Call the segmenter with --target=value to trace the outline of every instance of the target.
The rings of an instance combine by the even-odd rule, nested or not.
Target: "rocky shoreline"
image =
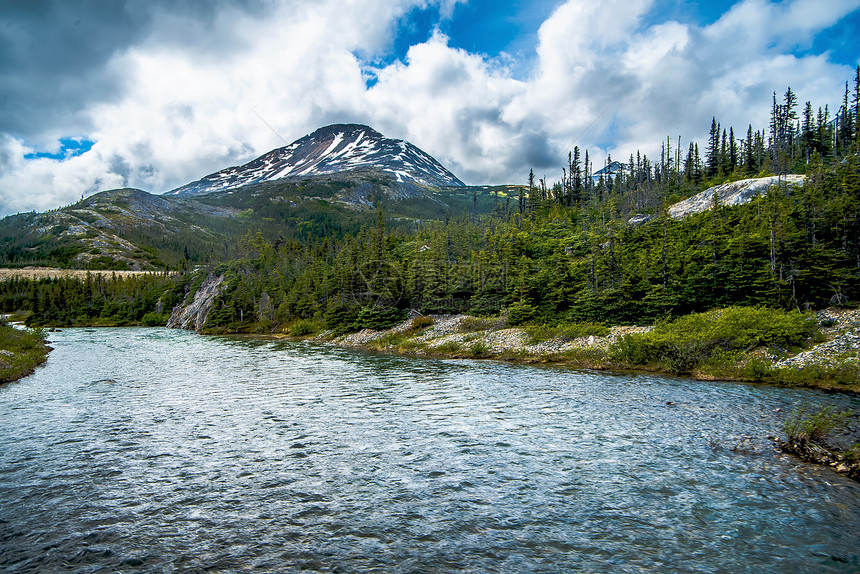
[[[860,482],[860,461],[850,459],[842,449],[828,445],[821,445],[802,437],[797,440],[776,441],[781,451],[795,456],[803,461],[830,467],[836,472],[854,480]]]
[[[393,351],[407,351],[411,354],[434,356],[492,358],[530,362],[565,362],[564,355],[583,350],[607,351],[610,345],[626,334],[649,332],[652,327],[626,326],[608,327],[609,333],[602,336],[589,335],[571,338],[561,336],[535,342],[524,327],[507,327],[503,319],[495,318],[487,319],[464,315],[427,315],[432,322],[428,327],[417,332],[413,326],[414,316],[394,327],[381,331],[366,329],[356,333],[335,337],[327,333],[319,334],[318,339],[346,347]]]
[[[407,320],[389,329],[378,331],[367,329],[351,334],[334,336],[328,331],[317,335],[315,339],[347,347],[403,353],[413,355],[483,358],[529,362],[557,362],[595,369],[627,368],[612,363],[606,355],[612,345],[627,334],[650,332],[652,326],[607,326],[605,334],[574,337],[560,335],[538,340],[525,328],[507,326],[503,318],[481,318],[465,315],[420,315],[414,312]],[[760,349],[752,355],[764,360],[768,369],[788,371],[810,368],[830,369],[860,364],[860,309],[829,308],[818,312],[816,316],[823,341],[794,354],[784,349]],[[860,385],[804,384],[824,389],[860,393]],[[713,375],[695,370],[688,375],[699,380],[714,380]],[[720,377],[724,380],[749,381],[746,377],[727,374]],[[416,329],[416,317],[425,317],[421,327]]]

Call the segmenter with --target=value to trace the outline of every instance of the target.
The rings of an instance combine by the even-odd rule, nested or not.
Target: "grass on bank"
[[[46,344],[44,332],[40,329],[30,330],[23,330],[17,329],[4,322],[0,322],[0,383],[12,381],[31,373],[35,367],[45,362],[50,349]]]
[[[822,444],[835,433],[840,432],[844,429],[851,414],[850,411],[840,411],[829,405],[825,406],[813,407],[807,404],[801,404],[795,408],[794,412],[786,419],[783,429],[789,441],[796,442],[802,440],[807,440],[813,443]]]

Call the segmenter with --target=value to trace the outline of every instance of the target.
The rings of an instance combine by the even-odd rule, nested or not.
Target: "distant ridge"
[[[389,173],[394,176],[396,182],[437,187],[461,187],[466,185],[431,156],[407,141],[388,138],[368,126],[357,124],[333,124],[319,129],[287,146],[273,150],[244,165],[227,168],[168,192],[163,195],[189,196],[202,195],[251,184],[289,178],[329,175],[357,169],[374,169]]]

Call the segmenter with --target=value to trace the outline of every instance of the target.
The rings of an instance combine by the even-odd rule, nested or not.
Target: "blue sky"
[[[447,36],[452,47],[496,57],[502,52],[506,52],[527,63],[532,59],[537,40],[537,33],[540,26],[561,3],[557,0],[515,1],[472,0],[465,4],[457,4],[450,17],[443,17],[441,7],[437,5],[415,8],[398,21],[396,34],[390,49],[383,59],[387,64],[396,59],[404,60],[409,46],[428,40],[437,28]],[[860,58],[860,9],[816,35],[812,45],[798,47],[792,52],[801,55],[831,53],[831,61],[854,67]],[[645,16],[643,27],[671,20],[703,26],[714,23],[737,2],[722,0],[700,2],[687,2],[659,0]]]
[[[81,155],[92,149],[95,142],[84,138],[62,137],[57,142],[58,146],[56,151],[33,151],[25,154],[24,159],[30,160],[43,158],[60,161]]]
[[[596,163],[639,151],[653,156],[667,136],[702,142],[713,116],[739,133],[767,126],[771,94],[792,87],[802,102],[836,108],[860,58],[860,0],[814,0],[691,2],[664,0],[540,0],[529,1],[449,0],[225,0],[210,4],[192,0],[27,2],[15,0],[0,4],[0,168],[0,215],[34,209],[49,209],[110,187],[135,186],[159,194],[229,165],[240,164],[332,122],[363,122],[391,137],[406,138],[441,161],[468,184],[521,183],[531,169],[550,180],[559,178],[568,151],[575,145],[589,149]]]

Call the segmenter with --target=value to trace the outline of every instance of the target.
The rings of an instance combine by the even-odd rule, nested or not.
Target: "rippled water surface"
[[[442,572],[547,572],[594,571],[847,572],[860,570],[860,484],[774,452],[767,435],[777,433],[786,410],[804,399],[860,409],[860,400],[843,395],[637,375],[610,375],[482,362],[421,360],[362,354],[326,346],[247,339],[207,338],[185,332],[154,329],[65,330],[51,335],[55,350],[37,374],[0,389],[0,570],[7,572],[171,572],[204,571]]]

